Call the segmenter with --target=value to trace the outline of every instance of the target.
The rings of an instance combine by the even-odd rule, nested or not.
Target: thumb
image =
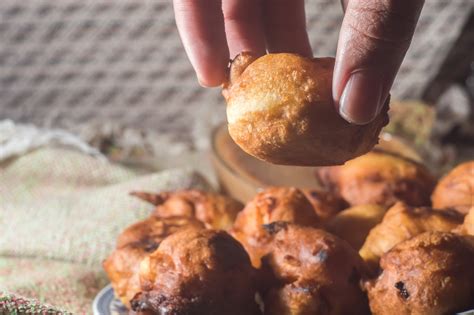
[[[388,95],[394,79],[411,41],[419,15],[423,5],[424,0],[351,0],[344,1],[347,5],[339,37],[333,81],[333,95],[335,103],[342,117],[351,123],[360,124],[366,124],[373,120],[380,111]]]

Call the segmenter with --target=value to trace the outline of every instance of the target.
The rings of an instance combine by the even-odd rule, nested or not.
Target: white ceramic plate
[[[109,284],[100,291],[95,298],[92,305],[93,313],[95,315],[128,315],[129,311],[127,309],[122,303],[121,301],[115,298],[113,289],[110,284]]]

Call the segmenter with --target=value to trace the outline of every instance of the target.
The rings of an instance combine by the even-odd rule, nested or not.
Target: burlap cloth
[[[102,158],[84,152],[84,146],[69,143],[68,149],[64,147],[63,136],[52,137],[38,148],[31,139],[29,146],[24,145],[28,136],[24,134],[14,141],[21,144],[22,156],[8,158],[0,163],[0,293],[0,315],[23,312],[38,313],[42,310],[67,311],[77,314],[90,314],[92,298],[107,282],[100,263],[113,248],[117,234],[127,225],[147,215],[151,207],[127,194],[132,190],[149,190],[154,191],[193,187],[205,189],[210,189],[205,179],[190,169],[174,169],[146,175],[139,175],[136,171],[112,164]],[[12,147],[12,139],[2,141],[0,133],[0,154],[7,158],[7,147]],[[37,138],[44,138],[44,132],[29,132]],[[51,142],[62,143],[62,147],[51,146]],[[52,304],[58,308],[49,308],[42,303]],[[25,149],[29,147],[36,148],[32,151]],[[21,296],[38,300],[25,299]]]

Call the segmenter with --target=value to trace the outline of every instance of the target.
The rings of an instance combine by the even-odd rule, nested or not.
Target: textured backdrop
[[[174,23],[171,0],[141,1],[132,0],[108,1],[46,0],[1,0],[0,5],[0,117],[47,127],[61,127],[88,134],[96,130],[121,126],[155,133],[154,142],[163,144],[162,149],[172,148],[169,144],[201,148],[207,146],[207,135],[211,127],[223,120],[224,108],[223,100],[218,89],[204,89],[198,86],[194,74],[182,48]],[[471,0],[432,0],[426,2],[413,44],[403,65],[393,89],[396,98],[416,98],[422,95],[430,81],[435,75],[466,20],[472,5]],[[315,55],[334,55],[342,12],[338,0],[306,0],[308,27]]]

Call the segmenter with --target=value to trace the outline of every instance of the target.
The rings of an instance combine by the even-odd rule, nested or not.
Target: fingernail
[[[352,74],[347,82],[340,99],[340,105],[339,110],[340,114],[344,119],[353,124],[363,125],[371,122],[376,117],[380,110],[381,105],[381,97],[382,91],[381,78],[365,71],[360,71]]]
[[[201,87],[208,88],[211,86],[207,84],[206,85],[205,81],[198,76],[197,75],[198,82]]]

